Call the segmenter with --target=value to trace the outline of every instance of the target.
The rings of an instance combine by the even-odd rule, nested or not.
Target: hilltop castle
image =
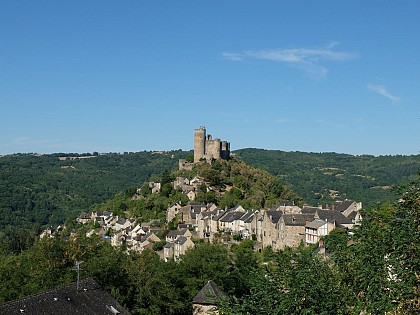
[[[222,159],[226,160],[230,159],[230,142],[222,141],[218,138],[213,139],[211,135],[206,135],[206,129],[203,125],[199,128],[194,130],[194,156],[193,163],[188,162],[184,159],[179,159],[179,170],[190,170],[193,168],[194,164],[204,160],[210,163],[214,160],[218,160]]]
[[[224,159],[226,160],[230,158],[230,142],[222,141],[218,138],[212,139],[212,136],[210,134],[206,135],[206,128],[203,126],[199,127],[201,128],[195,129],[194,136],[194,163],[196,163],[203,159],[209,161],[213,159],[217,160],[220,159]]]

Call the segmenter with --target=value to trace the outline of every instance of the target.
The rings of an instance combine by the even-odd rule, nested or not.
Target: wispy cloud
[[[274,121],[276,124],[281,124],[290,122],[289,121],[289,119],[283,118],[279,118]]]
[[[372,90],[388,99],[394,103],[399,101],[400,99],[399,97],[392,94],[388,91],[386,87],[379,85],[371,84],[369,84],[367,85],[368,89]]]
[[[333,50],[337,43],[333,43],[324,48],[320,48],[316,49],[308,48],[281,49],[259,50],[249,50],[238,53],[230,52],[225,52],[221,54],[225,59],[233,61],[241,61],[249,59],[254,59],[265,60],[287,64],[293,66],[318,77],[323,77],[327,74],[328,70],[322,63],[324,61],[344,61],[354,59],[357,55],[348,52]]]

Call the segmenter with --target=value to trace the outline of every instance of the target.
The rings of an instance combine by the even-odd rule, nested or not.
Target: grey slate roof
[[[336,201],[335,204],[334,202],[335,210],[342,212],[346,210],[348,208],[353,204],[353,201],[351,200],[345,200],[343,201]]]
[[[170,242],[167,242],[164,247],[165,248],[170,248],[174,246],[174,244]]]
[[[334,210],[330,210],[315,208],[306,208],[302,209],[302,213],[318,215],[319,219],[330,222],[334,222],[337,224],[353,224],[352,220],[343,215],[340,211]]]
[[[244,214],[243,212],[229,212],[231,213],[227,213],[226,216],[223,217],[219,220],[222,222],[232,222],[241,218]]]
[[[63,286],[18,300],[9,302],[5,304],[0,305],[0,314],[29,314],[33,315],[50,314],[68,315],[79,314],[106,315],[118,314],[123,315],[131,314],[126,310],[109,294],[100,288],[100,286],[91,278],[80,280],[79,291],[77,291],[75,283]],[[113,312],[112,309],[118,311],[119,313]]]
[[[166,236],[167,238],[171,238],[174,239],[178,237],[179,233],[179,231],[177,230],[170,230]]]
[[[225,213],[227,212],[223,211],[221,212],[217,215],[213,216],[212,220],[215,221],[219,220],[224,214],[225,216]]]
[[[181,236],[174,242],[177,244],[183,245],[187,240],[187,238],[183,236]]]
[[[254,217],[255,211],[248,211],[248,212],[244,214],[244,216],[240,219],[242,220],[246,223],[248,223],[252,222],[252,221]]]
[[[322,226],[326,224],[326,222],[322,220],[315,220],[311,222],[310,221],[307,225],[306,223],[306,227],[314,229],[317,229]]]
[[[284,213],[280,211],[276,211],[268,210],[270,211],[266,211],[266,214],[271,221],[275,224],[278,223],[278,222],[283,214]]]
[[[285,225],[292,226],[305,226],[307,221],[312,221],[314,218],[314,214],[285,214],[282,216],[284,221]]]
[[[193,301],[194,304],[216,305],[218,304],[219,299],[225,296],[226,296],[226,294],[218,288],[216,284],[211,280],[209,280],[206,285],[202,288],[194,298]]]
[[[124,225],[126,223],[126,219],[124,218],[119,218],[117,222],[115,223],[122,225]]]

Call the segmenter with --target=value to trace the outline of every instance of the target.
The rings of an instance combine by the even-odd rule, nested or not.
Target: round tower
[[[206,130],[204,126],[199,127],[201,128],[195,129],[194,136],[194,163],[199,162],[202,157],[204,157],[206,150],[205,152],[206,136]]]

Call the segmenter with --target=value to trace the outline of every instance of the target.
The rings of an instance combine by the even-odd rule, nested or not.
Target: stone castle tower
[[[230,159],[230,143],[226,141],[222,141],[218,138],[212,139],[212,135],[206,135],[206,128],[203,126],[199,127],[201,128],[195,129],[194,136],[194,163],[198,162],[203,158],[207,160],[216,159],[214,160],[223,159]]]

